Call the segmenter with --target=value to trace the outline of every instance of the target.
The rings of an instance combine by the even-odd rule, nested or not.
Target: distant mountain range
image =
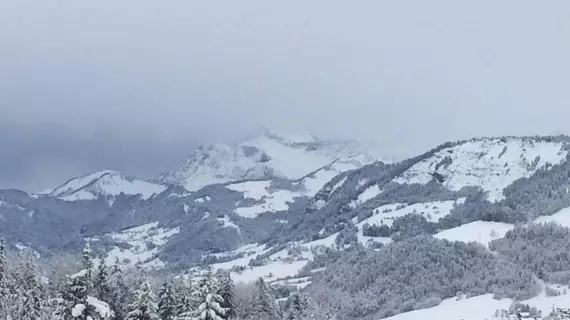
[[[15,248],[30,247],[46,258],[62,252],[75,252],[87,241],[109,263],[118,258],[125,264],[137,264],[147,268],[181,270],[197,272],[207,265],[230,270],[237,281],[249,281],[261,276],[276,284],[306,287],[318,296],[321,290],[335,292],[328,299],[342,309],[347,292],[371,295],[366,286],[349,289],[345,285],[364,280],[345,274],[343,283],[337,282],[335,270],[345,270],[345,262],[374,273],[381,271],[358,264],[378,250],[395,250],[410,243],[417,247],[417,236],[424,240],[420,243],[445,251],[448,245],[423,239],[444,239],[482,244],[475,258],[491,259],[484,254],[495,240],[501,239],[518,224],[554,221],[564,224],[570,203],[570,138],[565,136],[477,138],[465,141],[447,142],[410,159],[392,163],[381,160],[354,141],[322,141],[310,135],[290,135],[266,132],[235,145],[220,144],[198,147],[180,169],[149,180],[125,176],[118,172],[107,170],[72,179],[48,192],[32,194],[14,190],[0,191],[0,232]],[[383,306],[378,306],[350,315],[355,318],[388,314]],[[357,247],[363,259],[350,260]],[[487,287],[470,291],[486,293]],[[445,293],[439,293],[442,299],[451,298]]]

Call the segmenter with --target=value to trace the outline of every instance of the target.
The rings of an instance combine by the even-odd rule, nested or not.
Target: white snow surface
[[[424,184],[432,180],[432,173],[436,172],[445,177],[444,185],[451,190],[457,191],[466,186],[477,186],[488,192],[489,201],[495,202],[504,198],[503,189],[518,179],[530,176],[540,168],[544,167],[547,163],[558,164],[565,161],[567,154],[562,143],[541,141],[531,138],[484,138],[480,139],[474,139],[456,146],[444,149],[414,165],[395,181],[399,183],[417,183]],[[451,163],[442,165],[436,168],[446,158],[451,159]],[[536,161],[536,166],[531,165]]]
[[[500,300],[494,299],[492,294],[488,294],[465,299],[461,299],[453,298],[445,300],[437,306],[430,308],[413,311],[396,315],[385,319],[388,320],[423,320],[427,319],[450,320],[455,320],[459,319],[466,320],[500,320],[494,316],[497,309],[502,309],[508,310],[513,301],[510,299],[502,299]],[[548,315],[554,307],[566,308],[570,308],[570,300],[568,295],[562,295],[551,297],[547,297],[544,292],[535,297],[519,302],[535,307],[542,312],[543,318]]]
[[[297,180],[335,161],[358,167],[378,160],[354,141],[322,141],[315,139],[312,135],[276,133],[267,131],[262,134],[235,145],[215,144],[201,147],[194,151],[183,167],[176,171],[161,177],[167,182],[180,185],[191,191],[198,190],[204,186],[216,183],[223,183],[247,180],[264,179],[275,177]]]
[[[102,301],[101,301],[94,297],[90,296],[88,296],[86,300],[89,305],[93,306],[96,311],[102,318],[103,319],[110,319],[113,315],[113,313],[111,309],[108,304]]]
[[[514,229],[514,225],[498,222],[480,221],[476,221],[454,228],[445,230],[433,236],[439,239],[446,239],[451,241],[472,242],[477,242],[487,247],[491,241],[504,237],[507,232]]]
[[[348,205],[353,209],[367,201],[375,197],[381,193],[381,191],[378,185],[372,185],[364,190],[362,193],[360,193],[356,200],[350,201],[352,202]]]
[[[537,218],[534,222],[537,223],[545,223],[554,222],[565,227],[569,227],[570,229],[570,207],[563,209],[556,213],[550,216],[541,216]]]
[[[83,313],[86,308],[87,308],[86,305],[82,304],[78,304],[73,307],[71,313],[73,318],[74,317],[80,317]]]
[[[108,304],[97,299],[89,295],[86,299],[87,304],[93,307],[96,312],[100,315],[101,319],[110,319],[113,315],[112,311]],[[81,317],[87,306],[83,304],[76,304],[71,311],[72,317],[77,318]]]
[[[142,179],[127,177],[117,172],[108,170],[98,172],[69,180],[61,186],[53,190],[49,195],[55,196],[67,201],[86,200],[96,199],[99,195],[106,196],[116,196],[122,193],[129,195],[139,195],[145,200],[166,190],[167,186],[149,182]]]
[[[252,206],[236,208],[235,212],[242,217],[253,218],[262,213],[267,212],[273,212],[287,210],[290,202],[291,204],[296,197],[302,196],[303,194],[299,192],[293,192],[288,190],[278,189],[273,190],[270,186],[271,181],[250,181],[226,186],[229,187],[228,188],[239,192],[243,192],[245,198],[253,199],[260,202]]]

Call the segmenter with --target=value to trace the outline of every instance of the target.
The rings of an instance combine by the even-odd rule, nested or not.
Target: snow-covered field
[[[484,320],[501,319],[494,316],[497,309],[503,309],[508,310],[513,302],[511,299],[504,299],[498,300],[494,299],[492,294],[488,294],[465,299],[460,299],[454,298],[445,300],[437,306],[430,308],[399,314],[385,319],[390,320],[423,320],[427,319],[450,320]],[[536,297],[520,302],[536,308],[541,311],[543,317],[548,315],[553,308],[557,307],[566,308],[570,308],[570,296],[566,295],[562,295],[551,297],[547,297],[544,292]]]
[[[418,163],[408,170],[400,177],[394,180],[399,183],[417,183],[424,184],[432,180],[432,173],[437,172],[445,178],[444,185],[451,190],[457,191],[466,186],[478,186],[489,192],[488,199],[492,201],[498,201],[504,198],[503,189],[520,178],[529,176],[547,164],[558,164],[565,161],[567,154],[562,143],[548,142],[543,141],[539,142],[531,139],[517,138],[493,139],[484,138],[474,140],[449,148],[443,149],[433,156]]]
[[[570,206],[569,208],[565,208],[554,214],[550,216],[542,216],[537,218],[534,222],[537,223],[545,223],[554,222],[561,225],[565,227],[570,227]]]
[[[482,244],[487,247],[491,241],[504,237],[506,233],[514,228],[514,225],[498,222],[476,221],[457,227],[443,231],[433,236],[439,239],[446,239],[451,241],[472,242],[477,242]]]

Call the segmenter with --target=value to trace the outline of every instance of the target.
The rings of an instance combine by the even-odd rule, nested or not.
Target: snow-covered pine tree
[[[39,271],[29,251],[24,254],[23,261],[18,269],[18,285],[16,289],[16,293],[21,299],[21,304],[19,307],[18,319],[23,320],[36,320],[42,317],[44,310],[44,306],[47,298],[43,291],[42,285],[39,276]]]
[[[173,283],[173,288],[172,288],[176,305],[176,311],[177,319],[191,319],[195,308],[194,306],[194,302],[192,298],[191,291],[190,287],[185,283],[184,279],[180,277],[178,280]]]
[[[256,282],[255,286],[256,290],[254,298],[252,302],[252,311],[250,312],[249,319],[268,320],[275,320],[280,319],[279,312],[275,303],[275,299],[271,289],[263,279],[264,278],[259,278]]]
[[[6,253],[5,242],[4,238],[0,238],[0,293],[0,294],[5,292],[1,290],[6,290],[7,282],[7,266]]]
[[[231,278],[229,272],[219,272],[219,293],[223,300],[221,305],[226,311],[226,319],[232,319],[236,317],[235,287],[234,283]]]
[[[220,305],[224,302],[222,297],[219,293],[219,287],[216,279],[212,274],[210,269],[205,277],[199,281],[197,288],[193,293],[193,297],[196,302],[197,308],[193,319],[198,320],[222,320],[226,319],[226,310]]]
[[[107,266],[105,264],[103,259],[100,259],[100,262],[94,275],[93,284],[93,289],[95,297],[102,301],[107,302],[112,300],[111,289],[109,281],[109,278]]]
[[[99,319],[99,315],[94,306],[87,302],[90,295],[93,295],[93,260],[91,256],[91,251],[88,242],[82,253],[81,265],[82,269],[77,273],[70,276],[67,287],[62,293],[62,307],[65,319],[75,319],[86,320],[90,318],[94,320]]]
[[[88,297],[87,292],[88,282],[86,269],[81,271],[73,275],[69,276],[68,285],[62,293],[62,308],[65,319],[76,319],[85,320],[96,311],[89,307],[87,301]]]
[[[109,285],[111,293],[111,298],[108,302],[114,314],[113,320],[122,320],[126,319],[128,306],[129,302],[129,290],[126,284],[121,267],[117,258],[113,266],[111,267],[111,271],[109,279]]]
[[[175,320],[177,316],[177,303],[175,299],[175,292],[173,289],[172,280],[167,280],[163,283],[159,292],[158,299],[158,314],[161,320]]]
[[[93,291],[93,279],[94,281],[93,272],[94,266],[92,254],[89,243],[87,242],[82,252],[82,269],[86,271],[85,277],[86,281],[86,291],[88,295],[92,295],[93,294],[92,289]]]
[[[310,307],[309,302],[309,298],[305,295],[300,293],[296,293],[291,296],[290,300],[289,309],[287,313],[286,320],[301,320],[306,319]]]
[[[0,319],[17,319],[20,315],[22,300],[16,289],[20,286],[20,281],[16,277],[15,270],[9,267],[6,252],[5,240],[0,238],[0,315]]]
[[[6,317],[5,313],[7,313],[7,308],[9,291],[8,286],[7,264],[5,242],[4,238],[0,238],[0,316]]]
[[[158,320],[157,309],[154,295],[152,291],[151,285],[144,270],[141,269],[138,287],[134,293],[133,301],[129,307],[129,311],[127,315],[127,320]]]

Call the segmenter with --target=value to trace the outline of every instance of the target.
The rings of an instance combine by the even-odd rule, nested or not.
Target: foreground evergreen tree
[[[309,312],[310,304],[308,297],[304,294],[296,293],[291,296],[290,304],[289,309],[287,313],[286,320],[297,320],[306,319]]]
[[[185,284],[183,279],[180,279],[180,281],[174,282],[172,286],[173,293],[176,307],[176,311],[177,319],[191,319],[195,308],[195,304],[192,298],[191,289]]]
[[[222,296],[218,293],[220,289],[218,285],[217,280],[209,271],[205,277],[199,281],[197,288],[193,294],[197,307],[194,318],[198,320],[222,320],[226,319],[226,309],[221,306],[224,302]]]
[[[99,300],[104,301],[111,301],[113,299],[111,289],[107,266],[105,264],[103,259],[100,259],[100,263],[94,276],[93,285],[94,294]]]
[[[122,320],[126,319],[130,293],[125,281],[123,272],[117,258],[114,264],[111,268],[111,273],[109,279],[109,283],[110,295],[111,297],[108,301],[111,308],[114,314],[113,320]]]
[[[82,269],[76,274],[69,276],[68,285],[62,293],[63,306],[61,308],[65,319],[77,319],[84,320],[91,319],[96,320],[101,318],[95,307],[88,302],[90,294],[93,295],[93,260],[91,256],[91,251],[88,243],[82,253],[81,265]]]
[[[219,283],[220,281],[219,289],[219,293],[223,300],[221,305],[226,311],[226,319],[232,319],[236,317],[235,287],[234,283],[231,278],[229,272],[219,272]]]
[[[8,286],[7,264],[5,242],[4,238],[1,238],[0,241],[0,317],[7,318],[8,296],[10,294]]]
[[[175,292],[171,281],[167,279],[163,284],[159,293],[158,298],[158,314],[161,320],[173,320],[177,318],[177,302],[175,298]]]
[[[18,284],[16,291],[21,303],[19,311],[18,319],[23,320],[36,320],[41,318],[43,314],[46,298],[39,277],[40,273],[36,266],[30,253],[26,253],[23,261],[18,270],[18,277],[17,275]]]
[[[261,277],[256,281],[255,288],[255,295],[252,302],[252,309],[247,319],[270,320],[275,320],[280,319],[279,312],[275,303],[275,298],[270,288],[265,281]]]
[[[128,314],[126,319],[131,320],[158,320],[157,309],[155,299],[149,280],[148,280],[145,272],[141,269],[139,279],[138,288],[134,291],[133,301],[130,305]]]

